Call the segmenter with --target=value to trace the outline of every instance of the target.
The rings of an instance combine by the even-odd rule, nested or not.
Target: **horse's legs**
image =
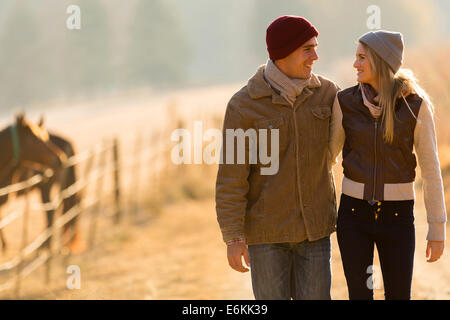
[[[73,218],[64,226],[65,228],[64,233],[68,233],[71,237],[69,242],[69,246],[72,253],[80,253],[84,252],[87,248],[85,241],[81,237],[79,225],[79,217],[78,215]],[[76,205],[80,203],[76,195],[74,195],[64,200],[63,205],[63,214],[65,214],[71,210],[72,208],[76,208]]]
[[[76,235],[74,225],[74,219],[72,219],[65,224],[63,228],[63,234],[67,236],[65,237],[69,237],[68,242],[69,245],[73,242],[74,238]],[[70,208],[68,207],[67,203],[68,199],[64,199],[63,202],[63,204],[62,215],[66,214]]]
[[[7,248],[7,243],[3,233],[3,229],[0,229],[0,238],[2,246],[2,252],[5,253]]]
[[[7,244],[3,234],[3,230],[1,228],[0,231],[0,237],[2,245],[2,250],[3,254],[5,252],[7,248]]]
[[[46,186],[42,186],[41,189],[41,197],[42,203],[46,203],[50,202],[50,188]],[[46,211],[47,219],[47,227],[50,228],[52,227],[54,219],[54,216],[55,210],[51,209]],[[50,246],[53,235],[52,235],[44,242],[43,247],[48,248],[50,248]]]
[[[0,229],[0,238],[2,246],[2,253],[5,253],[7,249],[7,243],[5,237],[3,233],[3,229],[4,228]],[[0,205],[1,205],[3,201],[4,202],[3,200],[1,203],[0,201]],[[0,221],[1,219],[1,213],[0,215]]]

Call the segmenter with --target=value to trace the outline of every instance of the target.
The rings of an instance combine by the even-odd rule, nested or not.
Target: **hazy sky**
[[[167,85],[181,86],[236,82],[242,82],[252,76],[258,66],[266,62],[268,58],[265,41],[265,34],[268,24],[278,16],[287,14],[305,16],[319,29],[319,60],[315,66],[315,72],[334,75],[344,68],[351,68],[345,60],[354,56],[355,43],[359,36],[368,31],[367,21],[371,14],[366,12],[369,6],[376,5],[380,10],[381,29],[403,32],[406,50],[429,43],[438,51],[440,41],[448,42],[450,35],[450,0],[204,0],[63,0],[0,0],[0,36],[4,41],[0,49],[0,108],[8,107],[13,104],[63,94],[70,97],[86,90],[124,90],[134,85],[144,86]],[[70,4],[80,4],[82,28],[80,32],[67,30],[65,22],[68,17],[66,10]],[[32,22],[15,24],[13,30],[8,30],[21,4]],[[32,47],[29,42],[27,32],[34,32]],[[24,54],[28,52],[29,58],[17,59],[17,53]],[[75,35],[78,41],[69,45],[66,41]],[[140,82],[132,82],[139,78]]]

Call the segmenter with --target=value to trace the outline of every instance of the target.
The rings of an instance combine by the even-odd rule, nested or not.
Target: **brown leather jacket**
[[[381,124],[381,120],[376,121],[371,115],[369,110],[363,103],[359,85],[345,89],[337,94],[343,115],[342,122],[346,137],[343,152],[343,161],[344,175],[354,181],[364,184],[364,200],[384,200],[384,184],[411,183],[415,178],[416,158],[413,152],[414,140],[414,131],[422,100],[417,94],[410,94],[406,99],[411,109],[410,111],[403,99],[398,99],[395,109],[394,138],[392,145],[385,143],[383,137],[384,128]]]
[[[299,242],[307,239],[313,241],[328,236],[335,231],[336,213],[335,187],[331,167],[330,155],[328,151],[329,126],[333,101],[338,90],[334,83],[320,76],[315,76],[317,84],[305,88],[292,107],[267,84],[263,76],[264,66],[261,66],[257,72],[240,91],[231,98],[227,107],[223,128],[223,155],[226,154],[225,129],[279,129],[279,171],[272,175],[261,175],[260,168],[270,166],[259,163],[249,164],[247,155],[245,164],[220,164],[217,177],[216,190],[216,204],[217,218],[225,241],[241,237],[246,239],[247,244],[291,242]]]

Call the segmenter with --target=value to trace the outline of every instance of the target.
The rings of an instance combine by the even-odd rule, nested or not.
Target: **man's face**
[[[317,38],[313,37],[286,57],[277,61],[277,65],[284,65],[285,72],[289,77],[294,78],[299,78],[306,79],[311,77],[312,70],[312,66],[315,60],[318,60],[318,56],[316,50],[318,43]]]

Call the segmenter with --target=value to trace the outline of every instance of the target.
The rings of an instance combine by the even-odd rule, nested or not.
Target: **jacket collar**
[[[254,76],[250,78],[247,84],[247,88],[249,96],[253,99],[258,99],[263,97],[272,96],[272,103],[290,106],[290,104],[281,96],[277,90],[271,87],[269,83],[265,80],[264,75],[265,65],[261,65]],[[321,87],[321,83],[318,77],[314,74],[312,74],[311,83],[305,88],[300,96],[313,94],[309,89]]]
[[[353,87],[352,98],[353,102],[361,109],[364,114],[365,114],[371,119],[375,120],[371,114],[369,110],[364,104],[361,89],[358,82],[358,84]]]

